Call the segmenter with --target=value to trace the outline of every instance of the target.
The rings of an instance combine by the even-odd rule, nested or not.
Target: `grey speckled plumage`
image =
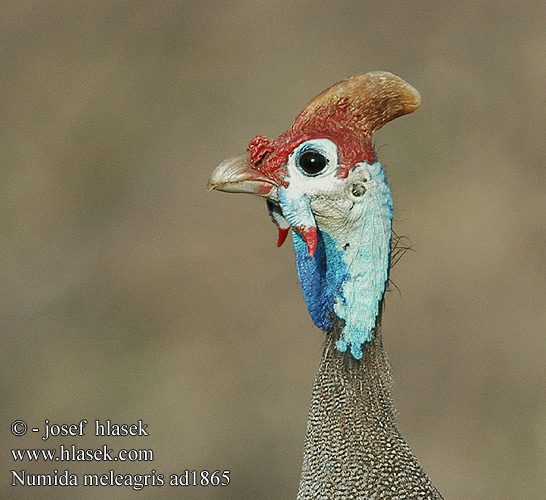
[[[326,338],[326,344],[314,385],[306,437],[302,475],[297,500],[320,500],[439,499],[443,498],[430,481],[397,428],[393,401],[391,395],[391,378],[388,360],[382,344],[379,318],[373,341],[368,345],[362,360],[357,360],[334,349],[340,325],[334,323]]]

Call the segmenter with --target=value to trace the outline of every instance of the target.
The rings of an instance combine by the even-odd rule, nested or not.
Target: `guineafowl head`
[[[270,216],[279,229],[278,246],[283,243],[288,233],[292,230],[299,279],[310,315],[317,327],[328,332],[336,316],[342,322],[335,347],[342,352],[349,350],[354,358],[361,359],[363,345],[372,339],[388,277],[392,219],[392,199],[382,166],[376,156],[372,143],[372,134],[390,120],[413,111],[420,105],[419,93],[402,79],[386,72],[373,72],[352,77],[335,84],[311,101],[297,117],[290,129],[273,141],[259,135],[252,140],[244,154],[225,160],[212,172],[208,188],[229,192],[250,193],[265,198]]]

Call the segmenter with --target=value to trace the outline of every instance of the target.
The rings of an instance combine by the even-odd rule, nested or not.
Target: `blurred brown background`
[[[164,2],[98,1],[2,2],[0,20],[1,298],[1,498],[6,499],[46,498],[117,499],[295,499],[298,485],[310,392],[322,345],[322,335],[311,323],[297,282],[291,244],[275,249],[276,232],[260,199],[204,192],[208,175],[223,158],[242,151],[257,132],[276,138],[310,99],[334,82],[355,73],[383,69],[400,75],[421,90],[423,103],[417,114],[396,121],[377,134],[376,142],[395,196],[395,231],[409,237],[413,248],[394,269],[393,278],[401,291],[388,294],[383,336],[394,368],[395,392],[402,431],[445,499],[543,499],[546,491],[546,223],[546,97],[546,3],[542,1],[495,2],[311,1]],[[125,487],[77,488],[10,487],[10,469],[49,473],[55,468],[76,473],[181,473],[186,469],[231,469],[231,484],[225,488],[146,488],[139,493]],[[154,463],[14,463],[9,449],[59,446],[153,448]],[[91,423],[84,438],[53,438],[44,444],[36,433],[14,438],[8,428],[14,419],[24,419],[32,428],[50,422],[76,423],[83,419],[131,423],[143,418],[151,436],[131,439],[94,438]]]

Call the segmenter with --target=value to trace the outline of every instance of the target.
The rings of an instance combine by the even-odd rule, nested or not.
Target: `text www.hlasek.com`
[[[146,487],[160,487],[166,485],[174,487],[213,487],[230,485],[230,470],[196,470],[184,469],[175,473],[165,474],[153,469],[147,474],[122,472],[115,470],[112,464],[107,471],[84,473],[72,471],[68,468],[59,467],[44,473],[37,473],[24,469],[11,471],[11,486],[18,487],[54,486],[67,487],[81,486],[86,487],[128,487],[134,490],[140,490]],[[125,462],[153,462],[156,458],[153,449],[122,449],[115,451],[105,444],[101,447],[90,449],[77,447],[75,444],[69,445],[60,444],[57,448],[29,448],[11,449],[13,462],[30,465],[34,463],[101,462],[114,463]],[[101,421],[97,419],[94,426],[95,436],[112,438],[121,437],[129,437],[133,439],[149,436],[148,425],[140,419],[134,424],[117,424],[109,420]],[[44,419],[42,442],[56,437],[77,436],[85,437],[88,420],[83,418],[79,423],[67,424],[56,424]],[[35,433],[41,431],[40,427],[29,427],[24,420],[15,420],[11,426],[12,435],[19,437],[24,436],[29,428]]]
[[[26,460],[31,461],[126,461],[154,461],[153,450],[149,449],[122,449],[115,453],[105,445],[98,449],[82,449],[78,448],[74,445],[67,447],[61,444],[58,449],[12,449],[11,452],[14,461],[22,461]]]

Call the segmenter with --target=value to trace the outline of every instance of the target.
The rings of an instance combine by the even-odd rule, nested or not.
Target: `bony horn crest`
[[[382,71],[376,71],[350,77],[331,86],[312,100],[297,117],[292,127],[292,131],[305,130],[310,121],[317,127],[317,116],[327,115],[329,110],[335,109],[344,115],[344,119],[350,122],[354,128],[364,135],[370,136],[391,120],[403,115],[411,113],[417,109],[421,102],[420,94],[416,89],[401,78],[391,73]],[[331,121],[324,119],[324,126],[331,126]]]

